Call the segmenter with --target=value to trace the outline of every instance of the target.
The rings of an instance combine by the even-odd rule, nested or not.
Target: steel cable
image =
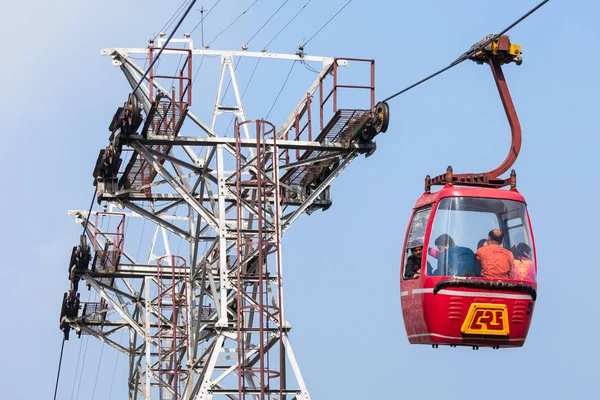
[[[159,51],[156,57],[149,66],[146,70],[143,75],[138,82],[136,86],[132,91],[134,94],[144,80],[147,75],[157,61],[159,60],[160,56],[182,23],[193,6],[197,0],[192,0],[189,5],[169,36],[164,44]]]
[[[89,336],[86,336],[85,341],[86,341],[84,349],[83,356],[81,371],[82,371],[79,377],[79,381],[78,385],[75,399],[79,399],[79,394],[82,380],[84,365],[85,367],[85,362],[87,353],[87,349],[89,341]]]
[[[224,101],[225,97],[228,92],[230,86],[232,82],[232,78],[230,77],[229,81],[223,94],[220,101],[221,103]],[[239,57],[234,67],[234,72],[236,71],[241,61],[242,57]]]
[[[54,400],[56,400],[57,390],[58,389],[60,373],[63,355],[65,339],[63,337],[63,340],[61,346],[61,350],[59,360],[57,375],[55,387],[54,396]]]
[[[258,58],[250,77],[242,93],[241,97],[242,101],[245,95],[254,76],[258,66],[262,58]],[[226,137],[228,133],[235,118],[234,115],[230,120],[229,124],[226,131],[225,130],[225,135]]]
[[[507,32],[519,23],[539,9],[542,6],[550,0],[545,0],[526,13],[499,33],[489,38],[480,44],[468,50],[447,66],[430,75],[392,95],[383,100],[385,102],[390,100],[401,94],[406,92],[411,89],[446,71],[468,59],[473,55],[478,52]]]
[[[296,61],[294,61],[283,84],[270,109],[265,118],[265,120],[268,120],[268,118],[275,105],[288,81],[294,67],[296,63]]]
[[[93,206],[94,201],[96,197],[96,190],[94,190],[94,191],[90,205],[83,227],[82,235],[85,235],[87,227],[90,217]]]
[[[87,335],[86,334],[85,341],[85,345],[83,353],[83,358],[81,366],[81,372],[79,376],[79,381],[76,394],[75,399],[79,399],[79,395],[83,374],[83,369],[84,369],[87,352],[87,349],[89,340],[89,336]],[[91,292],[89,292],[87,301],[89,304],[91,297]]]
[[[259,1],[257,0],[256,0],[252,3],[251,3],[249,7],[245,10],[231,23],[222,31],[213,38],[206,46],[207,48],[219,37],[228,30],[243,16]]]
[[[321,32],[321,30],[325,28],[337,15],[341,13],[341,11],[353,1],[349,0],[346,4],[339,9],[325,24],[306,41],[301,46],[302,48],[306,46],[317,34]]]
[[[305,68],[311,72],[319,74],[318,73],[320,72],[317,70],[313,67],[309,65],[306,61],[302,60],[301,63]]]
[[[112,397],[112,391],[117,368],[119,359],[119,352],[116,352],[115,362],[113,370],[113,373],[110,386],[108,399],[110,400]],[[119,339],[119,343],[122,341],[123,335],[125,331],[121,329],[121,334]]]
[[[221,0],[217,0],[213,6],[207,11],[206,15],[204,15],[202,16],[200,21],[190,32],[190,34],[194,32],[202,23],[208,16],[213,9],[219,4]]]
[[[245,95],[254,76],[261,59],[259,58],[256,63],[254,68],[248,81],[246,85],[242,94],[242,99],[243,99]]]
[[[186,0],[182,2],[182,3],[178,8],[158,32],[159,33],[154,35],[152,40],[155,40],[158,35],[159,34],[170,28],[170,27],[176,19],[181,13],[183,8],[187,1],[188,0]]]
[[[94,400],[97,384],[99,374],[102,360],[103,355],[103,351],[105,346],[102,343],[101,347],[101,351],[99,359],[93,388],[92,396],[92,400]]]
[[[254,34],[245,44],[244,46],[247,46],[254,38],[268,23],[283,7],[289,0],[285,0],[281,5],[267,20]]]
[[[271,43],[281,34],[296,17],[303,11],[312,0],[308,0],[295,15],[291,18],[275,36],[264,46],[262,47],[265,51]]]
[[[77,382],[77,378],[79,369],[79,365],[81,357],[81,353],[83,342],[83,340],[80,340],[80,344],[78,352],[78,357],[76,366],[75,370],[76,372],[73,383],[71,395],[71,400],[73,400],[73,398],[75,391],[75,387]]]

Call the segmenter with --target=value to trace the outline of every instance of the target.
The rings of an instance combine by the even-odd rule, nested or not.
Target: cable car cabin
[[[495,347],[519,347],[524,344],[530,324],[537,294],[535,248],[524,198],[516,190],[516,172],[512,170],[508,179],[501,178],[515,162],[521,147],[521,129],[501,66],[513,62],[520,66],[521,60],[520,46],[511,44],[507,35],[484,38],[472,47],[469,58],[477,63],[490,65],[511,130],[511,147],[504,161],[492,171],[481,173],[454,174],[450,165],[444,174],[425,179],[426,192],[417,202],[406,236],[401,267],[401,299],[404,321],[410,343],[417,344],[482,346]],[[445,185],[439,192],[431,193],[431,186]],[[499,189],[510,185],[511,190]]]
[[[406,236],[401,267],[401,303],[406,331],[410,344],[457,345],[495,347],[523,347],[529,328],[536,298],[536,276],[535,247],[525,200],[517,191],[475,187],[459,187],[447,185],[437,192],[425,194],[417,201]]]

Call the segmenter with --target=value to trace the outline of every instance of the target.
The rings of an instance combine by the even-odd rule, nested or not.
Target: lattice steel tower
[[[110,126],[109,146],[100,151],[94,174],[98,202],[105,205],[102,211],[70,211],[87,232],[74,249],[69,266],[70,290],[65,294],[60,329],[91,335],[125,353],[129,359],[129,399],[311,399],[288,337],[291,327],[284,312],[281,236],[302,213],[331,207],[329,185],[357,156],[374,152],[373,136],[387,128],[388,110],[386,103],[375,104],[374,61],[260,52],[197,49],[190,38],[171,40],[161,57],[174,57],[180,60],[176,75],[160,75],[153,67],[141,86],[116,113]],[[259,58],[270,62],[295,61],[319,66],[319,74],[282,126],[277,128],[265,120],[247,120],[233,62],[238,57]],[[222,61],[211,124],[206,124],[192,112],[192,64],[199,56],[216,56]],[[148,56],[151,61],[166,40],[161,37],[147,48],[114,48],[102,50],[123,73],[133,89],[145,72],[132,55]],[[342,67],[349,69],[354,65],[365,65],[364,85],[343,85]],[[341,88],[363,94],[363,108],[338,108]],[[81,279],[100,295],[100,303],[79,302],[78,285]],[[235,116],[233,138],[215,130],[216,120],[224,115]],[[153,227],[152,243],[139,244],[141,221]],[[234,106],[220,104],[228,75],[235,100]],[[134,254],[142,247],[149,250],[148,259],[138,260]],[[185,251],[174,250],[173,239],[184,239]],[[121,331],[126,331],[126,342],[116,339]]]

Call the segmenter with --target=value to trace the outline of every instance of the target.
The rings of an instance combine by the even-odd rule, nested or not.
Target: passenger
[[[411,249],[411,256],[409,256],[406,263],[405,274],[405,279],[416,279],[420,277],[423,246],[418,246]]]
[[[515,256],[514,265],[514,279],[530,281],[535,282],[535,270],[531,255],[531,249],[526,243],[520,243],[513,248],[515,248],[514,252]]]
[[[452,238],[446,234],[442,234],[435,240],[435,244],[437,247],[439,252],[438,259],[438,267],[435,272],[435,275],[458,276],[477,276],[473,251],[467,247],[457,246]]]
[[[478,249],[476,253],[476,258],[481,265],[481,276],[486,278],[497,279],[513,279],[514,261],[514,257],[511,252],[501,246],[503,235],[502,231],[495,229],[490,231],[486,245]]]
[[[476,275],[473,275],[479,277],[481,276],[481,264],[478,259],[475,258],[475,267]],[[478,242],[477,246],[477,250],[487,245],[487,239],[482,239]]]
[[[428,255],[433,258],[437,260],[441,253],[436,249],[430,247],[428,250]],[[436,275],[433,270],[433,268],[430,262],[428,260],[427,262],[427,275],[432,276]]]
[[[429,248],[428,253],[430,256],[436,259],[439,257],[440,253],[437,249],[431,248]]]

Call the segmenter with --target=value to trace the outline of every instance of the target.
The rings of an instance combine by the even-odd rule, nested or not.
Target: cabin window
[[[428,262],[427,274],[435,276],[474,277],[482,277],[480,264],[475,256],[478,249],[487,240],[489,231],[496,228],[503,233],[502,247],[514,254],[514,266],[511,271],[513,279],[529,281],[535,281],[535,262],[532,247],[531,233],[527,217],[525,204],[518,201],[467,197],[451,197],[442,199],[439,203],[433,224],[426,257]]]
[[[419,210],[415,213],[411,223],[406,242],[406,246],[404,254],[403,277],[405,279],[415,279],[417,264],[420,268],[422,261],[422,253],[425,235],[430,214],[431,214],[431,207]]]

